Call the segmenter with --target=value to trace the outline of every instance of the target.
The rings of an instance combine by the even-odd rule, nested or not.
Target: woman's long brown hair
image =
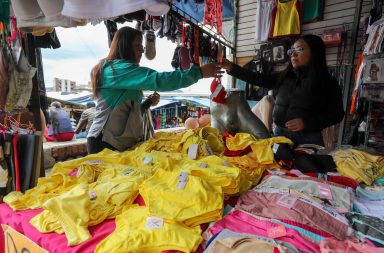
[[[103,65],[106,60],[113,68],[112,61],[118,59],[122,59],[127,60],[134,63],[134,54],[133,41],[138,37],[142,38],[142,33],[138,30],[134,29],[130,27],[121,27],[116,33],[111,43],[110,49],[109,53],[107,57],[100,60],[98,64],[93,67],[91,71],[91,80],[93,97],[95,98],[98,97],[98,91],[102,84],[103,69]]]

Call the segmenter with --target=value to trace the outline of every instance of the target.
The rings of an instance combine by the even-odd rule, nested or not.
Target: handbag
[[[11,54],[9,58],[10,62],[11,70],[9,78],[9,89],[6,97],[5,110],[9,112],[16,108],[25,108],[28,104],[31,95],[32,89],[32,78],[36,73],[37,69],[33,67],[29,64],[28,60],[23,51],[21,49],[20,57],[16,65],[15,60]]]
[[[153,137],[154,133],[154,127],[152,118],[152,114],[150,109],[146,109],[144,113],[143,118],[144,138],[143,136],[144,141],[145,141]]]

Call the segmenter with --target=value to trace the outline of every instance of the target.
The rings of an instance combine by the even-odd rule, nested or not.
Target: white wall
[[[318,21],[313,23],[305,24],[302,27],[303,34],[312,34],[321,35],[325,29],[337,28],[345,26],[346,28],[348,37],[347,42],[348,43],[345,52],[345,58],[348,54],[349,42],[351,35],[351,30],[353,27],[354,16],[356,5],[356,0],[325,0],[324,18],[323,21]],[[255,47],[260,47],[254,41],[254,32],[256,8],[255,0],[239,0],[239,18],[237,26],[237,47],[236,45],[237,58],[254,56]],[[329,66],[336,66],[338,47],[334,46],[335,47],[327,47],[327,60]],[[363,4],[362,15],[368,13],[372,4],[372,0],[364,0]]]

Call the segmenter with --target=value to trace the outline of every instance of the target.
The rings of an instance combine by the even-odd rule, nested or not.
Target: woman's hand
[[[304,123],[303,119],[299,118],[295,118],[295,119],[290,120],[286,122],[285,127],[289,130],[295,132],[299,132],[303,130],[304,130]]]
[[[233,65],[234,64],[230,61],[224,58],[223,60],[222,58],[222,62],[219,66],[224,69],[228,71],[230,71],[232,69]]]
[[[200,67],[202,74],[203,78],[214,77],[221,77],[222,73],[223,73],[220,69],[216,63],[210,63],[208,64],[203,65]]]

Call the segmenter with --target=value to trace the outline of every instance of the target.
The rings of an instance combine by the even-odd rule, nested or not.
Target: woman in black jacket
[[[290,138],[296,145],[305,144],[315,144],[324,146],[321,130],[338,123],[343,119],[344,114],[341,90],[337,81],[328,73],[326,64],[325,45],[320,37],[313,35],[302,35],[294,44],[292,48],[287,51],[291,59],[289,66],[285,71],[268,75],[260,74],[249,71],[227,60],[223,60],[222,67],[227,70],[228,74],[247,82],[259,86],[277,90],[277,96],[275,102],[273,113],[273,119],[276,126],[274,134]]]

